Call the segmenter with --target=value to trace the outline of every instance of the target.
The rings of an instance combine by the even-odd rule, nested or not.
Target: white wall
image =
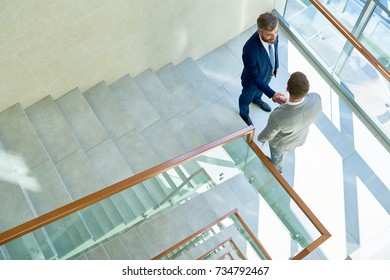
[[[127,74],[135,76],[148,68],[156,70],[170,62],[177,63],[189,57],[197,59],[256,23],[257,16],[262,12],[273,10],[274,0],[109,0],[18,0],[12,1],[0,0],[0,112],[18,102],[25,108],[50,93],[55,99],[78,86],[83,91],[103,80],[110,83]]]

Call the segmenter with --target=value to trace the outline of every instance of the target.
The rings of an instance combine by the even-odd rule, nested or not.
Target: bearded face
[[[273,44],[277,41],[276,40],[279,30],[277,25],[272,31],[267,31],[258,29],[258,33],[262,40],[267,43],[272,44]]]

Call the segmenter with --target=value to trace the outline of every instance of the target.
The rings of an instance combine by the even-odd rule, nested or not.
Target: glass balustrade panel
[[[257,236],[259,240],[271,257],[277,259],[287,259],[294,256],[322,235],[320,233],[306,215],[300,208],[295,201],[293,201],[286,191],[276,179],[265,165],[255,154],[249,147],[244,148],[246,144],[245,139],[240,139],[223,146],[228,151],[233,151],[241,150],[246,157],[241,158],[236,162],[237,166],[245,175],[248,181],[259,194],[260,199],[259,202],[258,231]]]
[[[372,121],[374,126],[382,131],[385,137],[390,138],[390,90],[389,81],[355,48],[346,39],[308,0],[288,0],[285,7],[283,18],[288,23],[293,36],[302,43],[318,62],[324,70],[328,72],[343,89],[350,99],[352,103],[358,110],[362,110]],[[321,4],[349,31],[353,34],[356,38],[379,62],[383,68],[390,69],[390,25],[389,5],[388,1],[374,0],[370,1],[356,0],[345,1],[333,0],[320,0]]]
[[[244,137],[223,146],[215,148],[188,161],[126,190],[57,221],[7,244],[2,247],[2,256],[12,259],[12,254],[3,253],[9,251],[18,253],[13,255],[17,258],[60,259],[73,259],[135,227],[162,213],[170,210],[215,186],[224,182],[235,176],[244,174],[252,186],[258,191],[260,203],[259,216],[259,238],[267,251],[267,246],[271,247],[280,242],[267,236],[275,236],[275,231],[291,243],[286,248],[290,248],[292,243],[296,248],[293,253],[288,254],[289,257],[312,242],[318,235],[311,224],[266,167],[257,157],[249,147]],[[252,241],[246,236],[249,248],[263,259],[265,258]]]

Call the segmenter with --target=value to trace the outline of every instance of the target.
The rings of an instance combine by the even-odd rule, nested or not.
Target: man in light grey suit
[[[282,166],[284,153],[304,144],[306,140],[309,130],[309,126],[313,123],[320,113],[322,109],[321,98],[317,93],[308,93],[310,84],[305,75],[300,72],[295,72],[290,77],[287,83],[287,90],[289,93],[289,98],[287,102],[279,106],[270,114],[267,125],[259,134],[258,139],[261,142],[269,141],[272,164],[277,168],[279,172],[282,172]]]

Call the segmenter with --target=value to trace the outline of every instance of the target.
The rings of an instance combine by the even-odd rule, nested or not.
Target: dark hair
[[[257,22],[258,29],[262,30],[263,31],[271,31],[275,29],[277,27],[278,23],[278,19],[274,14],[270,12],[267,12],[262,14],[258,17]]]
[[[310,85],[306,75],[301,72],[294,72],[290,77],[287,83],[287,88],[291,97],[294,99],[300,99],[302,98],[308,93]]]

